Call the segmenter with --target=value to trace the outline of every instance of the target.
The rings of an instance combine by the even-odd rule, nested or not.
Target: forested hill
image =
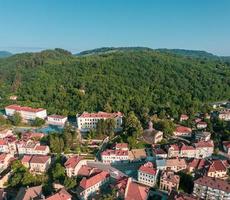
[[[1,105],[11,103],[6,101],[7,97],[13,94],[18,95],[18,103],[26,105],[46,107],[50,113],[65,114],[74,114],[84,111],[99,111],[99,110],[127,112],[133,110],[140,116],[155,112],[164,111],[173,116],[185,111],[190,112],[195,112],[200,107],[205,108],[200,104],[212,101],[216,101],[230,98],[230,64],[214,60],[193,59],[162,52],[141,50],[131,51],[117,51],[110,53],[98,55],[84,56],[77,57],[62,49],[44,51],[40,53],[30,53],[14,55],[8,58],[0,59],[0,87]]]

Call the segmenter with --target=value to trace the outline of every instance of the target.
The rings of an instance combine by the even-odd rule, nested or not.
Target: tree
[[[67,190],[70,189],[74,188],[76,185],[77,184],[75,179],[73,178],[71,178],[67,176],[65,176],[64,183],[64,185]]]
[[[36,117],[34,121],[32,122],[32,126],[40,127],[41,126],[45,124],[45,120],[40,118]]]
[[[22,120],[22,118],[20,114],[21,113],[15,112],[11,118],[10,119],[12,123],[12,124],[16,126],[20,124]]]
[[[130,111],[126,119],[125,120],[124,127],[124,131],[130,136],[134,135],[134,134],[138,136],[140,136],[143,131],[143,129],[140,122],[133,111]]]
[[[56,181],[63,182],[65,175],[65,168],[59,163],[55,163],[57,164],[53,167],[55,168],[52,168],[52,176],[54,181]]]

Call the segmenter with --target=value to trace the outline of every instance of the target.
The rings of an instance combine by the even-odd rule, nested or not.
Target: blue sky
[[[144,46],[152,48],[177,48],[201,50],[205,50],[220,55],[230,55],[230,0],[0,0],[0,50],[8,50],[12,52],[35,51],[39,51],[46,48],[53,48],[58,47],[70,50],[74,52],[95,48],[108,46],[109,47],[113,46],[117,47],[122,46]]]

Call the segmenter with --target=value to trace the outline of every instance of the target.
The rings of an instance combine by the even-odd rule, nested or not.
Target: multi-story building
[[[4,170],[10,165],[11,161],[15,160],[14,159],[14,157],[10,154],[9,154],[4,153],[0,154],[0,173]]]
[[[104,112],[92,113],[84,112],[81,115],[77,115],[77,121],[78,129],[83,132],[86,132],[90,130],[91,129],[96,129],[98,121],[100,120],[113,119],[115,120],[115,130],[121,130],[122,126],[122,121],[123,115],[121,112],[111,113]]]
[[[143,184],[148,186],[153,187],[155,184],[157,179],[158,171],[154,166],[152,162],[147,162],[138,169],[138,181]]]
[[[163,171],[160,178],[160,190],[164,190],[168,192],[169,194],[173,189],[178,190],[179,186],[180,178],[177,174],[176,176],[173,171],[169,171],[165,170],[167,171]]]
[[[0,139],[3,139],[7,137],[13,136],[13,133],[11,129],[7,129],[3,128],[4,129],[0,129]]]
[[[72,195],[67,192],[64,188],[60,189],[59,191],[52,195],[46,198],[45,200],[70,200],[72,199]]]
[[[197,129],[203,129],[207,128],[207,125],[209,125],[205,122],[201,121],[196,124]]]
[[[125,151],[129,150],[128,145],[127,143],[116,143],[115,148],[115,150],[121,150]]]
[[[129,151],[127,150],[114,150],[108,149],[104,151],[101,154],[101,158],[103,163],[108,163],[108,164],[116,162],[128,162],[129,160]]]
[[[188,115],[184,114],[183,113],[180,117],[180,122],[185,121],[189,119]]]
[[[200,141],[194,144],[196,149],[196,153],[195,158],[204,158],[209,157],[213,154],[214,148],[214,144],[212,140],[208,140],[210,141]]]
[[[47,122],[48,124],[55,125],[64,126],[67,121],[67,117],[66,116],[56,115],[49,115],[47,118]]]
[[[7,137],[3,139],[0,139],[0,152],[5,153],[11,153],[12,155],[17,153],[17,149],[16,144],[17,138],[13,136],[9,137]]]
[[[86,165],[86,159],[85,161],[82,157],[78,156],[73,156],[69,158],[68,158],[66,162],[64,164],[66,171],[68,177],[74,177],[78,175],[78,172],[83,165]]]
[[[47,145],[41,145],[40,142],[31,140],[27,140],[29,141],[21,141],[17,142],[17,146],[18,154],[21,155],[27,154],[32,155],[48,155],[50,152],[49,146]]]
[[[228,177],[227,173],[229,165],[225,159],[225,161],[221,160],[213,160],[209,166],[207,167],[207,171],[206,175],[210,177],[220,178],[224,178],[224,179]]]
[[[173,131],[174,136],[182,136],[186,137],[191,136],[192,132],[192,129],[188,127],[182,126],[177,126],[174,132]]]
[[[230,121],[230,109],[228,109],[226,110],[220,111],[219,114],[219,119],[226,121]]]
[[[49,168],[51,164],[51,158],[50,156],[36,155],[24,155],[21,161],[24,166],[28,168],[29,168],[32,173],[46,173]]]
[[[177,159],[167,159],[165,165],[165,170],[170,170],[176,172],[183,170],[187,168],[187,164],[185,160],[186,159],[181,159],[175,158]]]
[[[157,148],[153,147],[152,150],[153,158],[157,160],[158,159],[168,158],[167,157],[168,155],[167,154],[163,149],[159,148]]]
[[[10,105],[6,107],[5,106],[5,111],[7,116],[13,116],[15,112],[19,113],[24,121],[33,120],[36,118],[46,119],[47,115],[46,109],[41,108],[37,108],[25,107],[17,105]]]
[[[211,199],[216,200],[214,199],[223,200],[229,200],[230,198],[230,185],[228,182],[221,179],[214,178],[206,176],[199,178],[198,179],[194,181],[193,195],[198,197],[202,199]]]
[[[110,176],[108,172],[103,171],[87,179],[85,177],[81,180],[80,185],[77,189],[77,194],[80,200],[86,200],[91,196],[101,189],[101,187],[105,186],[105,185],[109,184]]]

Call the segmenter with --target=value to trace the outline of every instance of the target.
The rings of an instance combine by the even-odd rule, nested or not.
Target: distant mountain
[[[7,51],[0,51],[0,58],[3,58],[8,57],[12,55],[13,55],[13,54]]]
[[[77,54],[74,55],[79,56],[97,55],[111,53],[113,53],[118,51],[122,52],[131,51],[154,51],[153,49],[145,47],[101,47],[103,48],[98,48],[90,50],[83,51]]]
[[[203,59],[216,60],[220,60],[226,62],[230,62],[230,56],[218,56],[208,52],[199,50],[195,50],[177,49],[168,49],[164,48],[160,49],[153,49],[145,47],[101,47],[103,48],[98,48],[90,50],[83,51],[77,54],[74,55],[77,56],[82,56],[99,55],[117,52],[130,52],[145,51],[154,52],[152,51],[169,54],[173,54],[178,56],[189,57],[187,58]]]
[[[202,58],[209,59],[219,59],[221,58],[211,53],[205,51],[195,50],[176,49],[156,49],[156,51],[160,52],[164,52],[173,54],[182,56],[195,58],[199,58],[204,59]]]

